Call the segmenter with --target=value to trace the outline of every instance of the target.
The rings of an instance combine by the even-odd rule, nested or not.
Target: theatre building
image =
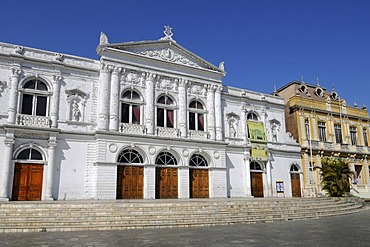
[[[223,62],[218,66],[213,65],[181,46],[173,39],[171,29],[166,28],[164,37],[159,40],[119,43],[109,43],[106,35],[102,32],[97,50],[99,60],[91,59],[4,43],[0,44],[0,200],[45,200],[199,198],[251,197],[283,197],[302,196],[303,179],[299,146],[286,131],[284,119],[284,100],[278,97],[226,86],[221,83],[225,74]]]

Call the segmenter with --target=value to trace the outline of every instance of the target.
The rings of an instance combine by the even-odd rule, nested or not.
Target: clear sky
[[[106,33],[110,43],[147,40],[157,40],[163,36],[163,26],[168,25],[173,28],[174,38],[179,44],[216,66],[224,60],[227,74],[223,84],[265,93],[273,93],[274,85],[278,88],[293,80],[300,80],[303,75],[305,83],[315,84],[318,76],[321,86],[331,91],[333,85],[341,97],[347,99],[347,104],[352,106],[355,101],[360,107],[364,104],[370,109],[370,0],[201,0],[125,0],[119,1],[55,0],[1,0],[0,41],[15,44],[97,59],[96,48],[98,44],[100,31]]]

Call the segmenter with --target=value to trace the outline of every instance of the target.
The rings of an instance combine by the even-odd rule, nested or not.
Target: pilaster
[[[101,66],[99,78],[98,105],[98,130],[108,130],[108,116],[109,108],[110,100],[109,102],[110,90],[110,75],[112,70],[112,66],[107,64],[102,63]]]
[[[52,200],[57,199],[57,198],[53,196],[54,181],[55,171],[55,150],[57,146],[57,141],[56,134],[51,134],[49,138],[48,146],[48,150],[47,177],[46,187],[45,200]]]
[[[60,85],[63,78],[62,78],[61,74],[56,74],[54,75],[53,76],[53,94],[51,100],[50,107],[50,111],[51,127],[53,128],[57,128],[58,124],[57,126],[59,107],[60,89]]]
[[[217,139],[216,138],[215,133],[215,86],[211,85],[208,85],[207,90],[207,108],[208,112],[207,117],[207,122],[208,128],[207,128],[210,135],[210,139],[213,140]]]
[[[109,123],[109,130],[112,131],[116,131],[117,133],[119,126],[119,104],[120,88],[120,84],[119,80],[122,69],[121,67],[115,67],[113,70],[111,78],[110,97],[110,102]]]
[[[12,160],[13,146],[15,142],[14,136],[13,132],[8,131],[6,134],[6,137],[4,141],[5,146],[4,155],[4,162],[2,165],[2,167],[0,175],[0,201],[7,201],[10,199],[9,192],[9,186],[11,178],[10,176],[11,172]]]
[[[180,79],[179,81],[179,85],[178,89],[179,93],[179,130],[180,128],[181,137],[186,138],[187,136],[187,90],[186,88],[188,84],[188,81],[183,79]]]
[[[157,77],[157,75],[153,73],[148,72],[146,75],[146,105],[145,110],[146,108],[145,115],[145,121],[147,132],[148,134],[153,135],[154,133],[154,98],[155,94],[154,89],[154,85],[155,85],[154,81]]]
[[[22,71],[20,67],[12,67],[11,70],[11,74],[10,83],[11,85],[9,99],[8,114],[8,118],[7,123],[11,124],[15,124],[16,120],[17,107],[18,97],[18,85],[20,77],[21,77]]]
[[[221,96],[222,86],[218,86],[216,89],[215,96],[215,116],[216,134],[216,140],[221,141],[223,140],[223,131],[222,126],[223,118],[222,109]]]

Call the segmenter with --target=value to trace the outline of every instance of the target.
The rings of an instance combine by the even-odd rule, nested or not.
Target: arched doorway
[[[155,161],[156,166],[156,199],[173,198],[178,198],[178,168],[173,166],[177,166],[177,161],[173,154],[169,152],[165,151],[158,154],[158,155]]]
[[[144,167],[139,165],[143,163],[143,157],[136,150],[130,149],[125,149],[119,154],[117,162],[121,164],[117,166],[117,184],[116,199],[143,199],[144,191]]]
[[[251,192],[253,197],[264,197],[263,184],[263,176],[262,178],[263,172],[260,164],[254,161],[253,160],[250,164],[251,184]]]
[[[290,169],[291,182],[292,196],[293,197],[301,197],[301,193],[300,176],[299,167],[295,164],[293,164]]]
[[[13,184],[12,200],[17,201],[36,201],[41,200],[42,193],[43,173],[44,168],[44,164],[39,161],[43,160],[42,154],[38,150],[31,148],[27,148],[29,149],[25,149],[18,154],[16,159],[22,162],[15,163],[14,177]]]
[[[190,187],[190,198],[209,198],[209,173],[207,168],[208,164],[206,160],[202,155],[198,154],[194,154],[190,159],[189,165],[190,167],[189,171]]]

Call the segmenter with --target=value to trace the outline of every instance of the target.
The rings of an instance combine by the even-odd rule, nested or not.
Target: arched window
[[[259,163],[255,162],[251,162],[250,165],[250,170],[262,170],[261,165]]]
[[[248,113],[247,118],[247,120],[251,120],[258,121],[258,116],[254,113]]]
[[[143,162],[143,158],[136,150],[130,149],[125,149],[120,153],[118,157],[117,162],[121,163],[130,164],[134,164],[134,163],[138,164],[142,164]]]
[[[136,92],[132,90],[129,90],[124,92],[122,96],[121,111],[121,123],[141,124],[141,109],[142,101],[140,95]]]
[[[202,155],[198,154],[194,154],[190,159],[189,164],[189,166],[196,167],[207,167],[208,165],[207,161]]]
[[[172,128],[175,126],[174,121],[174,110],[175,106],[174,102],[169,96],[165,95],[160,97],[157,101],[157,126],[160,127],[165,127]]]
[[[299,172],[299,167],[295,164],[293,164],[290,169],[291,172]]]
[[[173,154],[169,153],[171,152],[163,151],[165,152],[162,152],[156,157],[155,164],[160,165],[177,165],[177,161]]]
[[[203,105],[200,101],[196,100],[193,100],[189,105],[189,129],[192,130],[204,131],[205,127],[204,126],[204,120],[205,110]]]
[[[27,148],[29,149],[25,149],[18,154],[17,159],[18,160],[43,160],[42,154],[39,151],[32,148]]]
[[[48,114],[47,110],[48,108],[48,89],[45,83],[37,79],[33,79],[25,83],[23,87],[22,100],[21,109],[21,113],[26,115],[47,116]]]

